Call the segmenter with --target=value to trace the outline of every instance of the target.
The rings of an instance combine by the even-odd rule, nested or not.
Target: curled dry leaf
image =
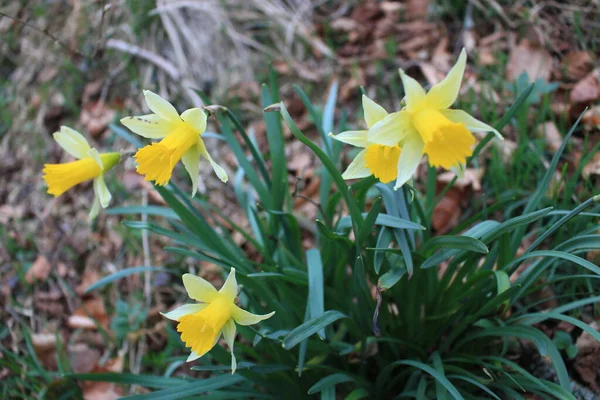
[[[541,79],[545,81],[549,81],[551,74],[553,60],[551,55],[542,47],[527,39],[523,39],[520,43],[511,50],[507,67],[507,76],[510,81],[516,80],[522,73],[526,73],[531,81]]]
[[[462,210],[460,205],[463,194],[463,191],[453,186],[440,201],[434,209],[432,217],[432,225],[438,234],[443,234],[451,230],[457,224],[459,219],[462,214]]]
[[[454,186],[460,189],[465,189],[470,186],[475,191],[480,191],[482,188],[481,184],[481,180],[486,170],[482,168],[466,168],[463,178],[458,178],[454,184]],[[448,183],[454,179],[455,174],[449,170],[438,175],[437,181],[444,184]]]
[[[545,137],[547,146],[553,153],[557,152],[561,145],[563,140],[561,135],[559,131],[554,122],[549,121],[540,125],[538,129],[538,134]]]
[[[572,81],[578,81],[586,76],[593,68],[593,61],[591,56],[588,52],[584,51],[570,51],[565,57],[563,61],[563,69],[565,78],[566,78]]]
[[[46,256],[42,255],[39,255],[27,272],[25,276],[26,281],[31,284],[36,280],[46,280],[51,270],[51,265]]]
[[[600,99],[600,68],[596,68],[576,84],[573,88],[570,95],[570,101],[573,103],[589,103]]]

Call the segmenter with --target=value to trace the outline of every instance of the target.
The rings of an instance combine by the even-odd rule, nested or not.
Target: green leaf
[[[140,385],[145,387],[162,389],[167,388],[179,387],[189,383],[190,379],[184,379],[169,377],[146,375],[123,373],[89,373],[85,374],[63,374],[64,377],[82,381],[111,382],[121,384],[136,385]]]
[[[326,377],[321,379],[316,383],[308,390],[308,394],[314,394],[320,392],[325,389],[332,387],[340,383],[350,382],[354,382],[354,378],[353,378],[346,374],[342,373],[335,373],[337,374],[330,375]]]
[[[359,242],[361,243],[365,241],[372,231],[377,218],[380,214],[382,204],[381,197],[377,197],[373,202],[369,211],[366,215],[365,219],[361,228],[359,232]]]
[[[413,222],[386,214],[379,214],[376,219],[375,225],[386,226],[392,228],[406,229],[421,230],[425,230],[425,227]],[[353,225],[350,216],[345,216],[339,220],[337,227],[339,229],[344,229],[349,228]],[[366,217],[368,213],[363,213],[362,216]]]
[[[309,285],[308,296],[308,305],[310,318],[315,318],[323,314],[324,310],[324,294],[323,271],[321,256],[319,250],[314,248],[306,251],[306,256],[308,268]],[[325,330],[322,329],[317,332],[321,339],[325,339]]]
[[[600,268],[594,264],[582,258],[566,252],[551,250],[541,250],[539,251],[534,251],[524,255],[518,258],[508,265],[507,267],[512,265],[517,264],[521,261],[529,258],[540,257],[551,257],[558,258],[572,262],[599,275],[600,275]]]
[[[109,208],[105,210],[105,213],[111,215],[138,215],[143,214],[164,217],[170,219],[175,219],[179,220],[179,216],[171,209],[167,207],[155,206],[129,206],[125,207],[119,207]]]
[[[349,394],[345,397],[345,400],[358,400],[366,398],[368,398],[370,394],[369,393],[366,389],[362,388],[359,388],[354,390]]]
[[[169,388],[146,394],[142,394],[124,397],[122,399],[133,400],[154,400],[158,399],[163,400],[174,400],[192,396],[207,392],[211,392],[224,387],[229,387],[245,380],[242,376],[227,374],[206,379],[198,380],[194,382],[185,384],[180,384],[176,387]]]
[[[273,202],[271,206],[275,210],[283,210],[285,196],[288,191],[288,186],[285,150],[285,142],[281,127],[280,118],[278,114],[274,112],[265,112],[263,116],[265,122],[267,139],[271,160],[272,182],[272,188],[271,193]],[[267,86],[263,83],[261,93],[261,100],[263,108],[271,104],[273,100]]]
[[[145,272],[165,272],[177,275],[176,273],[167,269],[162,268],[158,267],[144,266],[138,266],[125,269],[118,271],[112,274],[100,279],[88,287],[85,291],[85,293],[89,293],[92,291],[96,290],[122,278],[132,275]]]
[[[336,321],[343,318],[347,318],[347,316],[338,311],[330,310],[315,318],[311,318],[306,322],[293,329],[284,339],[283,347],[286,349],[290,349],[305,339],[322,329]]]
[[[455,400],[464,400],[464,399],[456,387],[444,376],[430,366],[413,360],[401,360],[392,363],[384,368],[384,369],[380,375],[388,376],[390,374],[383,374],[386,372],[391,372],[392,368],[397,366],[404,365],[411,366],[418,369],[422,370],[430,375],[446,389]],[[380,377],[376,378],[379,382]]]
[[[481,241],[485,243],[489,243],[504,234],[514,230],[518,228],[529,224],[543,217],[550,212],[554,208],[548,207],[541,210],[524,214],[520,216],[509,219],[501,223],[497,226],[489,231],[485,236],[481,238]]]
[[[378,286],[383,290],[387,290],[394,286],[407,272],[407,268],[401,268],[393,267],[392,269],[381,276],[378,281]]]
[[[445,248],[458,249],[476,252],[478,253],[485,254],[489,253],[487,246],[479,240],[468,236],[445,236],[436,236],[426,242],[423,247],[422,252],[426,254],[440,248]]]

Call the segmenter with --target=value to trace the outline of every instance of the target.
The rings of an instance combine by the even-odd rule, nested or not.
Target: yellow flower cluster
[[[362,149],[343,174],[345,180],[373,175],[385,184],[395,180],[395,189],[401,187],[415,172],[423,155],[427,154],[430,165],[454,170],[460,175],[476,141],[471,132],[492,131],[502,138],[497,131],[463,111],[449,108],[457,98],[466,64],[466,54],[463,50],[457,62],[443,81],[432,87],[427,94],[417,81],[400,71],[406,95],[405,108],[392,114],[364,95],[362,100],[367,130],[348,131],[332,137]],[[163,186],[169,183],[176,164],[182,162],[192,181],[192,196],[196,193],[198,186],[199,162],[201,157],[205,158],[221,181],[227,182],[228,178],[224,169],[215,162],[207,151],[202,137],[207,127],[207,114],[200,108],[188,109],[181,114],[167,101],[151,91],[146,90],[143,95],[152,114],[122,118],[121,123],[135,133],[145,138],[159,140],[137,150],[134,156],[137,163],[137,172],[143,175],[147,181]],[[275,312],[264,315],[255,315],[236,306],[237,288],[235,269],[231,267],[230,274],[219,292],[207,281],[191,274],[184,274],[182,278],[188,295],[199,303],[184,305],[163,315],[178,322],[177,328],[182,340],[191,351],[187,361],[195,360],[212,350],[222,334],[232,353],[232,373],[237,369],[233,348],[237,325],[251,325],[271,317]],[[63,126],[53,137],[63,149],[78,160],[61,164],[45,164],[43,171],[43,177],[48,187],[48,193],[58,197],[77,184],[93,179],[95,198],[90,213],[92,219],[98,214],[100,207],[106,208],[112,199],[103,175],[120,162],[121,154],[116,152],[98,153],[81,134],[70,128]]]
[[[466,53],[463,49],[456,63],[442,81],[432,87],[427,94],[418,82],[399,70],[405,91],[405,108],[397,112],[388,114],[383,108],[367,97],[363,95],[363,107],[367,130],[342,132],[332,138],[352,145],[363,148],[343,174],[344,179],[353,179],[373,175],[384,184],[396,180],[394,188],[398,189],[413,176],[423,155],[427,154],[430,165],[452,170],[460,177],[464,171],[467,158],[472,155],[475,139],[472,132],[493,132],[502,140],[500,133],[490,126],[476,119],[464,111],[450,108],[457,98],[466,65]]]

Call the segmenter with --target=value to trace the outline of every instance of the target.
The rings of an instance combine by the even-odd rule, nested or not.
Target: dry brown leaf
[[[480,191],[482,188],[481,184],[481,180],[485,172],[484,168],[466,168],[463,178],[458,178],[454,184],[454,186],[460,189],[465,189],[470,186],[475,191]],[[448,183],[453,180],[455,176],[454,172],[448,171],[442,173],[437,177],[437,181],[443,183]]]
[[[540,79],[545,81],[549,81],[551,74],[553,58],[543,47],[536,45],[527,39],[523,39],[520,43],[511,50],[507,67],[507,76],[510,81],[516,80],[522,73],[526,72],[531,82]]]
[[[563,61],[563,66],[564,74],[566,78],[572,81],[578,81],[585,77],[593,68],[593,62],[592,58],[588,52],[584,51],[570,51],[565,57]]]
[[[549,121],[540,125],[538,129],[538,134],[545,137],[547,146],[553,153],[557,152],[561,145],[563,140],[561,135],[559,131],[554,122]]]
[[[27,272],[25,276],[26,281],[31,284],[36,280],[46,280],[51,270],[51,265],[46,256],[44,255],[39,255]]]
[[[99,360],[101,355],[99,350],[91,348],[86,343],[76,343],[68,347],[68,356],[71,367],[75,373],[88,373],[92,371]]]
[[[87,132],[94,137],[101,135],[106,130],[109,123],[111,123],[115,116],[116,112],[110,108],[103,102],[91,102],[84,105],[80,117],[81,124],[85,126]]]
[[[407,20],[423,20],[427,17],[429,4],[429,0],[407,0],[405,3],[405,16]]]
[[[595,128],[600,127],[600,106],[594,106],[587,110],[582,117],[582,124],[591,128]]]
[[[449,231],[457,224],[459,219],[462,214],[462,210],[460,204],[463,193],[460,189],[454,187],[451,188],[435,207],[432,216],[432,225],[438,234],[443,234]]]
[[[96,323],[98,323],[106,329],[108,330],[109,318],[106,312],[103,301],[98,298],[92,298],[85,301],[82,306],[77,309],[68,319],[68,325],[73,328],[90,329],[97,329]]]
[[[573,103],[589,103],[600,99],[600,83],[599,79],[600,73],[600,68],[597,68],[587,75],[574,86],[570,94],[570,101]]]
[[[593,175],[600,175],[600,152],[596,152],[596,153],[592,158],[584,167],[582,171],[582,176],[586,178],[588,178]]]
[[[126,394],[125,390],[121,387],[113,383],[105,382],[85,382],[83,389],[83,396],[84,400],[116,400],[122,398]]]

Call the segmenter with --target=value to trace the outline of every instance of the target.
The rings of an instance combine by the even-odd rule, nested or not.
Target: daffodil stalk
[[[232,358],[231,369],[234,374],[237,364],[234,352],[234,342],[236,334],[236,323],[243,326],[252,325],[273,316],[275,312],[263,315],[256,315],[242,309],[236,305],[238,289],[235,273],[235,268],[231,268],[229,275],[221,288],[218,292],[213,285],[200,277],[189,273],[182,276],[183,283],[189,297],[199,302],[194,304],[187,304],[167,313],[162,314],[167,318],[178,321],[177,331],[181,333],[181,339],[192,351],[186,362],[193,361],[203,356],[215,346],[222,334],[231,352]]]
[[[355,131],[345,132],[333,137],[338,140],[357,146],[365,148],[350,165],[344,175],[346,179],[363,177],[373,174],[384,183],[396,179],[394,189],[398,189],[413,176],[423,155],[426,154],[430,165],[452,170],[461,177],[464,172],[466,161],[472,154],[475,141],[474,132],[494,132],[498,138],[502,139],[501,134],[490,126],[476,119],[464,111],[450,108],[457,98],[466,65],[466,51],[463,49],[456,64],[452,68],[444,79],[426,92],[418,82],[400,70],[401,77],[406,95],[405,100],[406,107],[400,111],[388,114],[377,104],[363,97],[363,105],[369,131]],[[396,173],[391,172],[391,168],[396,168]]]
[[[145,176],[145,180],[152,181],[161,186],[168,184],[176,164],[181,160],[192,181],[192,197],[196,192],[198,187],[199,163],[201,157],[206,158],[214,171],[221,181],[227,182],[228,178],[224,169],[215,162],[208,152],[201,136],[206,131],[207,117],[204,111],[199,108],[188,109],[180,115],[172,104],[153,92],[145,90],[144,94],[146,102],[153,114],[128,117],[121,119],[121,123],[135,133],[143,137],[151,139],[162,139],[138,150],[134,156],[137,162],[137,172]]]
[[[111,200],[111,195],[105,183],[104,173],[116,165],[120,159],[120,153],[113,152],[109,153],[99,153],[96,149],[91,147],[83,135],[68,127],[62,126],[59,132],[54,133],[53,138],[66,152],[77,159],[77,161],[59,164],[44,164],[43,177],[48,187],[48,193],[57,197],[79,183],[92,179],[95,195],[94,201],[89,216],[91,220],[98,215],[100,207],[106,208]]]

